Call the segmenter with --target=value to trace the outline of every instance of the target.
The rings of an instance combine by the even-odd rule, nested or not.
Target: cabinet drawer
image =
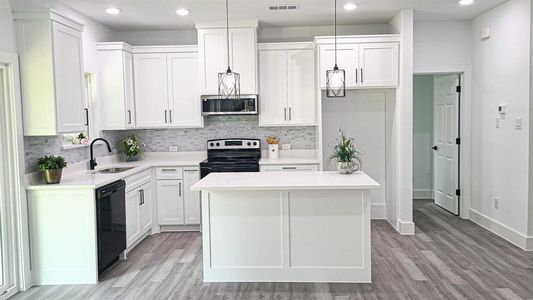
[[[156,168],[156,179],[159,180],[168,180],[183,179],[183,168],[181,167],[162,167],[160,168]]]
[[[265,166],[261,166],[261,172],[280,172],[309,171],[318,171],[318,165],[314,164],[309,164],[311,165],[285,165]]]
[[[134,189],[147,182],[151,181],[151,169],[150,169],[143,171],[134,175],[125,178],[126,186],[126,191],[130,191]]]

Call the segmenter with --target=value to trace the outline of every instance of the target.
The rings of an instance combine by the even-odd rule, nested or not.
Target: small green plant
[[[124,138],[121,143],[122,149],[123,154],[127,157],[134,157],[139,155],[142,154],[142,151],[138,137],[134,135],[129,135]]]
[[[80,134],[76,137],[80,140],[81,140],[87,137],[86,136],[83,132],[82,133],[78,133]]]
[[[51,155],[53,156],[45,156],[40,158],[38,162],[38,169],[42,171],[49,170],[61,169],[67,166],[67,163],[63,157],[59,156],[55,156]]]
[[[337,162],[354,162],[361,167],[362,163],[362,160],[360,156],[361,155],[360,151],[356,148],[355,139],[346,137],[342,129],[339,129],[339,137],[336,144],[333,149],[333,153],[330,157],[330,161],[334,160]]]

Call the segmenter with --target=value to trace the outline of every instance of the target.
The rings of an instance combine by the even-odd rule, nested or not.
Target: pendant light
[[[333,70],[327,70],[326,73],[327,82],[326,85],[326,97],[331,98],[345,97],[345,69],[339,69],[337,65],[337,0],[335,0],[335,26],[334,24],[335,30],[335,64]]]
[[[227,46],[227,52],[228,66],[226,72],[218,74],[218,92],[219,98],[224,99],[230,99],[228,98],[237,99],[240,97],[240,75],[237,73],[232,71],[230,67],[230,53],[229,30],[229,15],[228,0],[226,0],[226,12]]]

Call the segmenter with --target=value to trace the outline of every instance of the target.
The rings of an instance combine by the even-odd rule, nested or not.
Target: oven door
[[[201,163],[200,168],[201,178],[203,178],[210,173],[221,172],[259,172],[259,163],[230,163],[232,164],[224,163]]]
[[[242,95],[237,99],[228,99],[220,98],[217,96],[202,96],[202,115],[206,116],[213,115],[253,115],[258,114],[258,95]]]

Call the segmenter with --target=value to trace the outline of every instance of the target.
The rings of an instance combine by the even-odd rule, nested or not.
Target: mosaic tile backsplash
[[[267,146],[265,140],[268,135],[278,136],[282,144],[291,144],[291,149],[316,149],[318,144],[316,131],[316,127],[258,127],[258,116],[212,116],[204,119],[204,128],[188,129],[152,129],[117,131],[104,131],[102,136],[108,140],[115,149],[122,137],[129,134],[135,134],[142,140],[145,152],[169,152],[169,146],[177,146],[178,151],[201,151],[206,149],[206,143],[207,139],[226,138],[261,138],[264,150]],[[27,173],[36,171],[36,164],[40,156],[53,154],[64,156],[69,164],[89,160],[89,148],[61,150],[61,139],[57,137],[25,137],[25,147],[26,169]],[[95,149],[95,157],[108,155],[104,145],[98,145]]]

